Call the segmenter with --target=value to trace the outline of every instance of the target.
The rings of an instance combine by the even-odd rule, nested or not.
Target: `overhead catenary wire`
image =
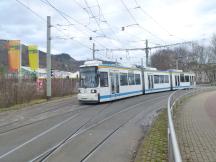
[[[43,21],[44,22],[46,23],[46,19],[45,19],[36,12],[29,7],[25,4],[19,0],[16,0],[17,2],[27,9],[33,14]]]
[[[169,31],[163,26],[151,15],[145,10],[144,10],[142,6],[140,5],[139,4],[137,0],[134,0],[137,6],[137,7],[134,8],[136,9],[140,9],[141,12],[147,16],[156,24],[164,31],[170,36],[173,36],[183,41],[185,41],[185,40],[177,36]]]
[[[78,0],[75,0],[75,3],[77,3],[77,5],[89,15],[89,17],[93,18],[96,23],[99,30],[103,33],[104,37],[105,38],[110,39],[116,41],[120,43],[122,43],[122,42],[118,37],[112,28],[112,27],[106,19],[104,15],[100,4],[98,0],[96,0],[97,5],[99,10],[99,16],[95,16],[88,3],[87,0],[84,0],[84,2],[86,6],[89,10],[89,11],[85,8],[78,2],[76,1]],[[106,24],[108,28],[113,34],[113,36],[116,38],[114,38],[111,36],[107,36],[103,31],[103,30],[100,25],[100,22],[102,22]],[[98,17],[98,21],[97,19],[96,17]],[[120,30],[120,27],[119,28]]]
[[[85,8],[80,4],[81,3],[76,0],[72,1],[74,2],[87,14],[90,20],[91,15],[90,17],[90,15],[86,8]]]
[[[156,24],[169,35],[171,36],[174,34],[172,34],[165,28],[152,16],[146,11],[145,11],[141,5],[139,4],[137,0],[134,0],[137,6],[135,9],[136,9],[136,8],[141,10],[141,12],[142,12],[151,19],[152,19],[152,21]]]
[[[66,14],[65,12],[61,10],[56,7],[59,11],[58,13],[61,12],[63,16],[62,17],[64,16],[66,18],[64,18],[67,22],[69,24],[63,25],[60,24],[58,25],[59,24],[51,26],[56,29],[60,32],[62,33],[60,34],[65,34],[64,40],[69,40],[74,41],[78,43],[84,47],[90,49],[88,50],[92,50],[93,49],[88,47],[90,46],[84,44],[84,43],[78,40],[74,39],[75,38],[77,38],[74,36],[66,35],[64,30],[59,27],[68,26],[68,27],[73,26],[73,28],[75,24],[75,27],[77,22],[74,23],[70,20],[72,19],[70,15]],[[33,10],[28,6],[26,4],[19,0],[15,0],[18,2],[27,9],[31,12],[36,16],[42,20],[42,21],[46,22],[46,19],[45,19],[39,14]],[[99,3],[98,4],[99,10],[101,10],[99,15],[100,19],[98,20],[95,18],[97,22],[103,20],[101,19],[106,20]],[[50,1],[46,0],[42,0],[47,3],[46,4],[50,6],[48,2]],[[106,47],[107,51],[112,50],[114,51],[114,49],[109,49]],[[135,20],[136,21],[137,21],[133,14],[131,13],[133,16]],[[121,48],[124,50],[131,50],[128,48],[129,49],[125,49]],[[107,21],[104,21],[104,22],[109,24]],[[110,29],[110,30],[112,29],[110,24]],[[103,48],[106,46],[100,46]],[[83,25],[85,26],[82,22],[81,25],[82,23],[82,27]],[[62,39],[60,38],[55,38],[58,39]],[[89,28],[91,30],[88,26],[87,28]],[[91,32],[95,33],[92,31],[91,31]],[[95,37],[97,37],[96,35]],[[107,38],[109,38],[108,36]],[[165,47],[164,45],[163,47]],[[98,3],[98,0],[97,1]],[[130,10],[129,11],[130,13]],[[94,14],[93,15],[94,17]],[[72,38],[73,37],[73,40]],[[161,47],[162,49],[162,46]]]
[[[98,51],[106,51],[104,50],[109,51],[140,51],[138,50],[142,51],[147,49],[146,48],[142,48],[136,47],[138,48],[123,48],[109,49],[105,48],[107,49],[98,49]],[[174,46],[186,44],[190,44],[193,42],[191,41],[187,41],[185,42],[175,43],[171,44],[163,45],[148,47],[149,50],[153,49],[164,48]]]
[[[110,30],[116,38],[116,41],[117,39],[120,43],[121,41],[118,37],[116,33],[114,31],[112,27],[106,19],[102,11],[101,12],[101,14],[104,20],[104,21],[110,29]],[[98,5],[100,11],[101,9],[102,9],[100,4],[98,0],[95,1],[97,1],[97,5]]]
[[[56,7],[54,7],[56,6],[49,1],[48,0],[44,0],[48,3],[44,3],[47,4],[48,5],[55,10],[57,10],[55,11],[61,15],[59,16],[62,16],[65,20],[65,17],[67,17],[71,19],[75,22],[87,29],[91,32],[95,33],[93,31],[93,30],[81,23],[69,15],[63,11],[61,10]],[[94,42],[98,42],[96,43],[104,48],[106,47],[97,41]],[[76,28],[77,31],[80,31],[80,29],[75,26],[73,27]],[[72,23],[70,24],[74,24],[68,19],[66,19],[66,21]],[[45,2],[42,0],[41,0],[43,3]],[[87,34],[89,34],[88,32]]]
[[[24,3],[19,0],[15,0],[18,2],[24,7],[27,9],[43,21],[44,21],[45,24],[46,22],[46,20],[35,11],[28,6],[24,4]],[[74,24],[75,23],[71,23],[70,20],[66,18],[68,20],[66,20],[68,23],[69,24],[64,25],[58,24],[56,26],[54,25],[51,26],[54,27],[56,29],[57,29],[58,32],[65,32],[59,28],[62,26],[73,26]],[[81,44],[85,47],[87,47],[87,46],[82,43],[79,41],[75,39],[72,40],[80,43],[78,44]],[[49,3],[44,0],[42,0],[44,1],[40,0],[47,5],[49,5]],[[65,13],[61,13],[61,15],[63,15],[65,17],[67,16],[67,17],[72,18],[70,17],[69,16],[69,15],[65,15],[65,16],[62,14],[66,14]],[[68,40],[69,39],[70,39],[71,36],[66,36]],[[99,45],[101,44],[96,41]],[[88,46],[88,50],[89,49],[92,49],[90,48]],[[87,28],[90,30],[92,29]],[[55,7],[54,5],[53,7]],[[102,47],[104,47],[103,45]],[[70,25],[69,23],[70,22]]]
[[[101,5],[98,0],[96,0],[97,5],[99,9],[99,17],[102,17],[98,19],[100,20],[98,21],[102,21],[101,22],[106,24],[109,30],[112,32],[113,36],[114,37],[106,36],[106,38],[117,41],[117,42],[122,43],[122,42],[114,30],[112,26],[107,20],[105,17],[104,13],[103,13]],[[89,13],[86,8],[85,8],[78,2],[76,1],[78,0],[73,1],[76,3],[77,3],[78,6],[85,11],[85,14],[86,12],[89,16],[90,17]],[[117,28],[119,31],[120,27],[119,27],[114,27]]]
[[[31,8],[21,1],[20,0],[16,0],[17,2],[29,11],[34,15],[38,17],[40,19],[46,24],[47,23],[46,20],[47,19],[45,19],[35,11]],[[73,40],[75,39],[72,40],[78,43],[84,47],[90,49],[90,50],[92,49],[88,47],[88,46],[77,40]],[[62,32],[62,30],[57,27],[53,25],[51,26],[53,27],[59,31],[60,32]]]
[[[98,22],[92,10],[91,9],[91,8],[86,0],[84,0],[86,6],[89,10],[92,17],[95,21],[97,26],[98,26],[98,29],[103,33],[101,34],[105,35],[106,38],[106,35],[102,29],[101,30],[100,22]]]
[[[139,24],[135,17],[131,12],[125,3],[124,0],[120,0],[123,6],[124,6],[128,13],[135,23],[136,25],[137,23],[139,28],[140,26],[140,30],[141,29],[153,36],[163,42],[166,42],[160,38],[156,35],[151,32]]]
[[[119,42],[120,44],[122,43],[120,39],[118,37],[114,31],[111,26],[105,18],[104,13],[103,15],[102,9],[100,5],[98,0],[96,0],[97,6],[99,11],[99,15],[97,16],[95,16],[89,5],[87,1],[84,1],[84,2],[86,6],[89,10],[89,11],[78,2],[76,1],[78,0],[73,1],[83,10],[84,10],[85,13],[88,14],[89,17],[93,18],[96,23],[97,26],[104,36],[104,38],[105,38]],[[113,34],[113,36],[107,36],[104,32],[100,25],[101,22],[106,24],[108,28]],[[98,16],[98,21],[97,19]]]

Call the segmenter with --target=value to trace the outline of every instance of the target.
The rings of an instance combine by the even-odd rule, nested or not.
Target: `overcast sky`
[[[91,50],[93,41],[96,45],[96,49],[126,48],[143,47],[145,38],[149,40],[149,46],[161,45],[186,41],[197,40],[201,40],[204,38],[208,38],[214,33],[216,33],[216,0],[48,0],[0,0],[0,39],[20,39],[25,45],[34,44],[38,45],[40,49],[46,51],[46,16],[50,14],[52,21],[52,53],[68,53],[74,58],[79,60],[91,58],[92,54]],[[100,51],[96,53],[96,57],[100,58],[113,59],[123,57],[123,61],[131,61],[136,58],[145,56],[143,51],[126,51],[120,52]],[[59,12],[52,8],[50,4],[54,6]],[[31,12],[30,10],[34,11],[37,15]],[[122,27],[126,28],[122,32]],[[94,40],[89,40],[90,36]]]

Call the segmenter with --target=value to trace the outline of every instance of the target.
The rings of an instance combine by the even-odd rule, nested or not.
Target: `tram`
[[[113,64],[103,64],[102,61],[85,61],[84,65],[80,66],[80,84],[78,96],[78,100],[81,102],[93,102],[95,103],[111,101],[133,96],[145,94],[166,91],[175,90],[179,89],[192,88],[196,85],[195,80],[195,74],[191,72],[184,72],[181,70],[175,70],[159,71],[155,68],[146,68],[128,67],[124,67],[119,65]]]

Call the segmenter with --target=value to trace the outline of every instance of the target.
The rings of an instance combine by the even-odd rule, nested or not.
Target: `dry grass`
[[[41,90],[39,92],[37,89],[37,85],[35,80],[33,79],[25,79],[19,80],[15,78],[0,78],[0,108],[5,108],[10,107],[16,105],[20,105],[32,102],[41,100],[46,99],[46,80],[43,80],[43,86]],[[77,92],[77,81],[74,79],[52,79],[52,97],[61,97],[71,95]]]

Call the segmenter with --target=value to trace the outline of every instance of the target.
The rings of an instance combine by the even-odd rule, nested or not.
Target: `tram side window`
[[[100,72],[100,86],[103,87],[108,87],[108,73],[106,72]]]
[[[181,82],[185,82],[184,75],[185,74],[180,74],[180,80]]]
[[[120,84],[121,86],[128,85],[128,82],[127,73],[120,73]]]
[[[136,85],[140,85],[141,84],[140,75],[141,74],[135,74],[135,81]]]
[[[159,75],[154,75],[154,83],[157,84],[159,83]]]
[[[165,83],[164,75],[160,75],[160,83]]]
[[[169,76],[167,75],[165,75],[165,83],[169,83]]]
[[[128,73],[128,81],[129,85],[135,85],[134,74],[132,73]]]
[[[189,82],[189,76],[185,76],[185,82]]]

